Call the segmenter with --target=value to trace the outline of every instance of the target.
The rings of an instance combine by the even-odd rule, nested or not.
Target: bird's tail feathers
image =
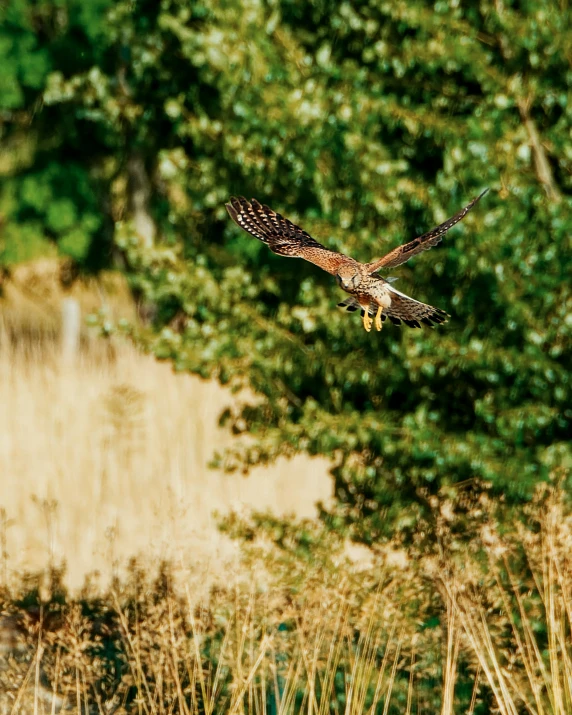
[[[420,328],[422,324],[430,326],[446,322],[448,315],[442,310],[416,300],[388,286],[392,300],[391,304],[388,308],[384,308],[381,318],[384,322],[388,317],[392,323],[396,325],[403,323],[409,327]],[[351,296],[339,303],[338,307],[344,308],[349,312],[360,311],[363,318],[365,311],[355,297]],[[377,311],[377,303],[371,302],[368,307],[368,314],[374,317]]]
[[[394,324],[397,319],[412,328],[420,328],[422,324],[430,326],[446,322],[449,316],[446,312],[439,308],[421,302],[414,299],[389,285],[388,288],[391,298],[391,304],[387,310],[390,318]]]

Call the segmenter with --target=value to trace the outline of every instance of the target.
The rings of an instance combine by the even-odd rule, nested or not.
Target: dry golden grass
[[[269,579],[265,592],[245,584],[246,578],[259,575],[256,562],[242,561],[242,580],[229,579],[229,587],[215,591],[198,609],[190,586],[179,593],[171,590],[168,572],[153,583],[142,572],[134,571],[131,580],[105,595],[104,605],[86,602],[44,609],[43,622],[29,618],[19,626],[21,648],[0,676],[0,698],[10,711],[47,713],[65,708],[77,713],[133,712],[158,713],[311,713],[315,715],[342,711],[350,715],[366,712],[388,711],[392,702],[408,704],[402,712],[411,712],[416,698],[413,679],[409,677],[412,629],[401,617],[396,620],[395,602],[399,600],[397,585],[386,578],[377,586],[372,578],[345,578],[341,584],[331,576],[320,579],[316,573],[306,574],[300,583],[302,590],[293,590],[280,570]],[[345,570],[342,558],[337,565]]]
[[[21,267],[5,290],[6,298],[0,305],[0,468],[2,483],[0,505],[6,524],[6,567],[11,574],[37,570],[66,562],[68,586],[80,587],[88,573],[99,571],[104,582],[132,556],[146,554],[150,562],[167,558],[186,564],[220,565],[220,559],[233,553],[228,540],[218,533],[213,513],[245,508],[267,509],[304,516],[315,514],[315,502],[329,499],[331,488],[325,460],[296,459],[268,469],[254,470],[248,478],[224,474],[207,468],[215,450],[229,444],[232,437],[217,424],[220,411],[234,399],[217,385],[188,375],[176,375],[170,368],[118,341],[111,345],[84,332],[80,354],[71,364],[61,359],[59,342],[61,293],[53,261]],[[77,284],[71,294],[80,301],[84,315],[108,303],[118,315],[134,318],[134,309],[120,280],[108,276],[101,284]]]
[[[479,667],[498,704],[498,711],[504,715],[515,715],[523,711],[540,715],[554,713],[559,715],[572,712],[572,517],[567,497],[558,490],[549,489],[542,499],[542,505],[534,504],[528,508],[529,523],[526,527],[520,522],[514,532],[501,536],[495,527],[487,528],[484,535],[486,560],[483,564],[469,558],[464,567],[444,571],[441,584],[445,600],[464,642],[476,659]]]
[[[522,527],[506,537],[483,532],[478,551],[415,553],[406,568],[396,571],[385,554],[378,554],[368,568],[358,567],[344,556],[342,542],[315,529],[316,547],[310,560],[261,540],[243,550],[225,582],[197,601],[195,590],[201,574],[190,574],[184,585],[165,565],[153,576],[137,565],[98,598],[87,588],[77,599],[69,598],[54,581],[52,600],[41,605],[33,598],[34,582],[23,583],[6,602],[11,623],[5,627],[8,658],[0,656],[0,705],[7,712],[49,713],[65,708],[74,713],[140,712],[150,715],[221,713],[292,714],[435,713],[568,715],[572,710],[572,520],[556,490],[529,509],[531,529]]]

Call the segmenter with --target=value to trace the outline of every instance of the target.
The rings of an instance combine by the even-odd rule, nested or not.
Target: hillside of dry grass
[[[126,342],[101,340],[83,328],[79,354],[72,362],[61,356],[61,304],[64,296],[78,299],[84,317],[105,307],[112,320],[135,319],[135,310],[122,280],[109,274],[100,281],[77,282],[70,292],[61,290],[57,262],[44,261],[19,268],[4,288],[4,299],[0,304],[0,472],[3,486],[0,505],[4,517],[6,546],[5,569],[8,575],[66,565],[66,585],[80,589],[87,575],[98,571],[104,584],[133,557],[145,555],[151,563],[161,558],[220,571],[218,564],[235,553],[228,540],[219,534],[213,514],[251,508],[307,516],[315,514],[315,502],[328,499],[332,490],[325,460],[294,459],[269,469],[256,469],[246,478],[208,469],[215,451],[229,444],[233,437],[217,425],[220,412],[235,399],[218,385],[172,371],[171,367],[141,354]]]

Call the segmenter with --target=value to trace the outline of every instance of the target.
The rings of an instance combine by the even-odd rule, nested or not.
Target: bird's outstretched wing
[[[396,248],[381,258],[366,265],[370,274],[382,268],[390,268],[403,264],[412,257],[438,244],[445,233],[464,218],[467,214],[483,196],[487,193],[488,189],[485,189],[478,197],[474,198],[471,202],[455,215],[443,223],[411,241]]]
[[[278,255],[302,258],[318,266],[331,274],[335,274],[342,264],[355,261],[343,254],[329,250],[315,240],[305,231],[265,205],[261,204],[255,199],[250,202],[242,197],[231,197],[230,202],[225,205],[230,216],[237,225],[261,241],[267,244],[272,251]]]

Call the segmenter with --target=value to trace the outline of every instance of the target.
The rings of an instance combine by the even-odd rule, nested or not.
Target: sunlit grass
[[[565,715],[571,711],[572,523],[556,490],[529,509],[530,526],[496,538],[493,548],[467,549],[463,554],[440,551],[440,570],[433,569],[434,551],[412,559],[406,569],[396,570],[382,549],[367,567],[347,559],[341,540],[313,526],[316,543],[312,559],[272,545],[263,537],[242,549],[239,559],[227,569],[225,582],[203,593],[200,574],[190,572],[183,581],[165,564],[151,573],[135,563],[104,592],[88,585],[77,597],[70,596],[52,572],[49,593],[41,602],[37,579],[22,580],[3,596],[4,622],[0,624],[0,687],[13,711],[52,712],[64,707],[76,712],[211,713],[306,713],[316,715],[331,713],[528,713]]]
[[[202,563],[205,569],[220,572],[219,561],[235,552],[217,530],[213,513],[246,507],[307,516],[315,514],[315,502],[328,499],[332,489],[326,461],[302,459],[281,462],[275,468],[254,470],[247,479],[229,475],[207,468],[215,451],[231,443],[232,437],[217,425],[220,412],[235,398],[215,384],[187,375],[175,375],[169,364],[161,364],[125,343],[99,340],[84,329],[79,355],[73,363],[60,359],[60,303],[64,294],[56,282],[57,272],[51,262],[23,268],[15,282],[6,286],[6,300],[0,303],[0,473],[3,477],[0,504],[7,521],[5,569],[10,575],[67,563],[66,583],[80,588],[87,573],[99,572],[104,582],[131,557],[145,552],[151,561],[165,557],[184,563]],[[134,315],[123,283],[110,276],[101,284],[79,282],[72,293],[82,304],[84,316],[106,305],[116,317]]]

